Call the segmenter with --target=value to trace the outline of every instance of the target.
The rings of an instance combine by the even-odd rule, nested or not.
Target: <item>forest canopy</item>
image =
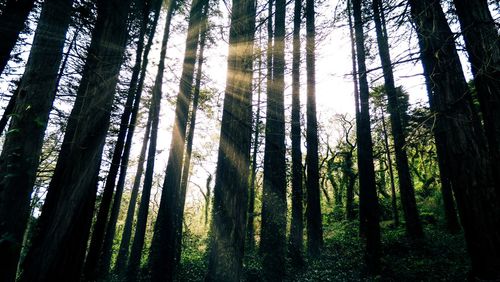
[[[230,0],[0,0],[0,281],[329,281],[500,280],[500,54],[500,4],[495,0]]]

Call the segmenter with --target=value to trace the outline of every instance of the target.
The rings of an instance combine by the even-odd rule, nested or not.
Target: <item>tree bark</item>
[[[252,168],[251,173],[249,194],[248,209],[247,232],[247,245],[249,250],[253,251],[255,247],[255,231],[254,227],[255,219],[255,203],[256,185],[257,163],[257,154],[260,146],[259,141],[260,129],[259,127],[261,122],[260,111],[261,102],[262,84],[262,51],[260,41],[259,43],[259,47],[256,53],[258,56],[258,76],[257,95],[256,113],[253,143],[252,156]]]
[[[248,182],[250,158],[252,116],[252,96],[253,52],[256,10],[256,2],[252,0],[232,0],[231,24],[229,42],[228,71],[221,127],[221,134],[214,192],[212,231],[210,243],[208,272],[205,281],[239,281],[242,277],[242,266],[245,237],[245,229],[247,205]]]
[[[153,90],[152,103],[150,111],[150,115],[152,115],[151,136],[150,136],[147,162],[142,193],[137,219],[135,234],[130,254],[126,277],[127,281],[136,281],[140,267],[142,252],[144,245],[147,220],[149,209],[151,190],[152,186],[156,153],[160,110],[162,91],[163,76],[165,67],[165,61],[168,41],[170,36],[170,30],[172,17],[177,7],[177,0],[171,0],[168,4],[159,62],[157,73]]]
[[[399,215],[397,203],[397,196],[395,186],[393,166],[391,153],[390,149],[388,136],[386,127],[384,111],[382,110],[381,116],[382,120],[382,125],[384,140],[384,144],[386,149],[389,174],[390,178],[391,194],[391,205],[393,213],[394,223],[395,226],[399,226]]]
[[[369,89],[366,70],[365,59],[364,38],[363,25],[360,0],[352,0],[353,7],[354,23],[356,43],[357,58],[359,74],[359,82],[360,98],[359,129],[357,138],[358,142],[358,164],[360,188],[360,228],[361,234],[366,240],[366,248],[365,259],[368,273],[374,274],[380,272],[380,239],[379,210],[375,179],[373,159],[373,146],[371,132],[371,126],[369,108]]]
[[[172,281],[177,264],[176,257],[175,243],[176,233],[182,230],[182,223],[177,213],[181,196],[180,186],[185,143],[186,139],[187,120],[189,113],[189,105],[192,95],[192,85],[200,32],[200,27],[202,12],[208,1],[206,0],[197,0],[192,3],[190,12],[182,72],[180,80],[179,93],[177,97],[175,112],[175,117],[171,139],[171,143],[162,193],[149,256],[149,265],[151,269],[151,281]]]
[[[89,233],[95,199],[97,179],[101,156],[110,119],[112,104],[127,37],[127,19],[130,1],[102,1],[97,2],[98,16],[82,78],[74,108],[69,120],[62,147],[39,222],[36,233],[23,265],[22,281],[74,281],[79,279]]]
[[[72,0],[47,0],[43,6],[33,44],[22,81],[11,100],[14,104],[12,108],[12,121],[7,134],[0,158],[0,281],[14,281],[23,239],[30,212],[30,200],[42,149],[44,135],[55,94],[56,83],[59,67],[62,57],[66,34],[69,26],[72,3]]]
[[[264,181],[262,203],[262,216],[261,247],[263,258],[263,271],[265,279],[271,281],[280,281],[284,278],[285,270],[286,228],[286,170],[285,155],[286,151],[285,144],[284,98],[285,44],[285,17],[286,11],[285,0],[276,0],[274,43],[272,51],[273,59],[273,79],[267,100],[264,169]]]
[[[30,12],[33,8],[35,0],[8,0],[5,7],[0,16],[0,38],[3,38],[0,42],[0,74],[2,74],[10,59],[10,55],[15,46],[20,33],[21,33],[25,26],[26,21]]]
[[[319,169],[318,146],[318,139],[316,105],[316,92],[315,88],[316,84],[315,77],[315,19],[314,0],[307,0],[306,3],[306,57],[307,79],[307,129],[306,133],[307,151],[306,161],[307,171],[307,207],[306,211],[307,223],[307,245],[309,255],[315,257],[319,255],[323,242],[322,218],[321,211],[319,184]]]
[[[149,114],[148,115],[143,142],[139,156],[137,169],[131,193],[130,201],[128,206],[126,219],[114,268],[114,271],[122,281],[125,277],[125,270],[127,263],[129,252],[133,221],[137,200],[139,187],[141,183],[142,175],[144,171],[144,163],[150,134],[153,115]],[[153,41],[162,5],[162,1],[156,0],[152,8],[155,13],[150,27],[148,41],[143,55],[140,78],[137,87],[136,101],[134,103],[134,107],[130,125],[135,127],[139,108],[141,95],[137,95],[142,92],[148,64],[148,57]],[[117,189],[123,189],[125,182],[126,172],[128,165],[129,156],[124,156],[124,163],[123,168],[120,172],[119,180],[117,185]],[[129,152],[132,144],[133,135],[127,135],[124,152]],[[111,250],[105,240],[103,253],[105,257],[110,256]],[[151,106],[148,111],[151,113]],[[128,130],[132,133],[132,128]],[[114,229],[116,229],[116,224],[114,224]],[[114,233],[116,231],[110,231]]]
[[[106,229],[110,221],[110,208],[115,188],[116,178],[121,167],[123,160],[122,156],[124,149],[126,138],[128,133],[130,117],[137,97],[140,101],[140,93],[136,93],[137,85],[141,68],[142,55],[144,47],[144,40],[148,16],[149,8],[145,4],[136,8],[140,13],[144,15],[140,20],[141,24],[136,54],[135,64],[132,71],[132,75],[125,105],[124,106],[124,111],[121,116],[119,131],[112,158],[97,216],[96,221],[94,225],[83,272],[85,281],[93,281],[105,274],[99,271],[104,267],[108,271],[109,263],[107,268],[101,264],[102,262],[103,247]],[[121,199],[121,192],[117,189],[115,194],[115,198],[117,197]]]
[[[424,235],[419,217],[415,196],[415,192],[410,173],[407,154],[405,149],[406,143],[397,92],[395,85],[389,48],[388,39],[383,30],[381,15],[383,13],[381,0],[373,0],[373,8],[379,54],[382,66],[385,84],[384,86],[388,101],[387,107],[390,115],[392,133],[394,140],[394,146],[396,158],[396,167],[398,172],[400,195],[405,221],[406,231],[410,238],[417,239],[423,238]]]
[[[431,0],[409,0],[412,18],[416,26],[421,50],[421,57],[425,72],[429,75],[432,87],[438,124],[443,134],[446,150],[448,170],[455,195],[459,212],[472,265],[470,278],[488,279],[492,280],[500,278],[500,235],[498,230],[500,215],[497,204],[499,199],[496,194],[483,132],[475,121],[474,113],[470,101],[470,93],[464,77],[453,39],[453,35],[448,25],[439,1]]]
[[[300,37],[302,9],[302,0],[295,0],[294,13],[293,40],[292,81],[292,108],[291,121],[292,161],[292,214],[290,232],[290,239],[289,252],[293,266],[299,266],[303,264],[302,252],[303,250],[303,207],[302,164],[300,112],[300,54],[301,50]]]
[[[186,150],[181,180],[180,191],[180,197],[176,213],[179,221],[176,227],[175,240],[176,261],[180,262],[182,247],[182,230],[186,195],[190,169],[193,143],[196,123],[197,113],[199,106],[200,92],[202,73],[204,58],[204,54],[208,21],[208,13],[209,5],[205,5],[203,8],[203,12],[201,18],[201,23],[199,42],[200,50],[198,56],[198,62],[193,95],[193,107],[192,107],[188,133],[186,139]]]
[[[474,1],[454,0],[455,6],[472,69],[474,77],[474,83],[479,99],[484,122],[484,127],[494,168],[494,175],[496,183],[496,193],[500,196],[500,110],[500,70],[500,37],[498,33],[498,27],[493,19],[489,10],[487,0]]]

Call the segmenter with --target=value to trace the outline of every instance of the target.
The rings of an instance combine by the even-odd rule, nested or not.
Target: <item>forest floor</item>
[[[324,251],[318,259],[306,261],[304,267],[300,269],[294,269],[288,266],[285,281],[465,281],[469,263],[466,252],[462,233],[454,235],[447,234],[444,228],[436,224],[429,224],[425,226],[425,239],[418,243],[413,243],[407,239],[403,226],[396,228],[382,224],[382,268],[381,275],[374,277],[368,277],[364,274],[363,263],[363,247],[358,236],[357,226],[344,222],[336,222],[331,224],[327,224],[324,231],[325,237]],[[202,281],[207,268],[207,264],[200,240],[193,240],[198,242],[198,248],[186,248],[183,256],[182,265],[177,276],[177,281]],[[259,255],[254,252],[246,256],[244,262],[244,281],[263,281],[261,267],[259,260]],[[196,246],[196,242],[191,241],[188,245]]]

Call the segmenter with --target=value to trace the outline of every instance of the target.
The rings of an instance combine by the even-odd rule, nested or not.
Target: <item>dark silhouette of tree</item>
[[[273,76],[270,90],[268,90],[266,115],[264,169],[264,181],[262,201],[261,251],[263,256],[263,270],[265,278],[271,281],[280,281],[284,278],[285,270],[286,228],[286,184],[285,141],[284,98],[285,44],[285,17],[286,9],[284,0],[276,0],[274,43],[272,48],[273,64]]]
[[[500,259],[499,255],[500,238],[498,228],[499,224],[498,199],[495,191],[483,133],[477,122],[471,103],[470,93],[463,74],[462,69],[453,40],[453,36],[439,2],[434,0],[410,0],[411,14],[416,27],[418,36],[424,70],[430,78],[435,103],[436,121],[442,131],[445,144],[448,170],[464,231],[472,266],[470,277],[482,279],[499,279]]]
[[[382,4],[380,0],[374,0],[372,4],[375,25],[380,59],[382,64],[383,74],[385,83],[384,86],[388,101],[387,108],[390,115],[392,134],[394,141],[394,146],[396,158],[396,167],[398,172],[398,176],[401,200],[407,233],[412,238],[417,239],[423,237],[423,232],[418,213],[415,196],[415,192],[410,173],[407,154],[405,148],[406,143],[397,92],[394,79],[388,41],[388,36],[382,22]]]
[[[373,274],[378,272],[380,267],[380,239],[379,212],[377,193],[376,188],[374,167],[373,160],[373,148],[372,137],[370,132],[371,126],[369,108],[369,92],[365,61],[365,53],[363,25],[361,10],[362,5],[360,0],[353,0],[352,3],[356,44],[356,48],[358,68],[360,99],[359,126],[357,139],[358,141],[358,163],[360,194],[359,198],[360,220],[360,231],[362,236],[366,241],[366,250],[365,259],[368,272]]]
[[[492,163],[495,169],[494,174],[496,182],[496,193],[500,196],[500,111],[497,111],[500,107],[500,37],[498,33],[498,26],[493,19],[486,0],[475,1],[453,0],[460,24],[468,55],[469,60],[474,78],[474,84],[480,104],[484,123],[484,128],[492,158]]]
[[[292,130],[291,132],[292,146],[292,214],[290,232],[290,238],[289,253],[294,265],[299,266],[303,264],[302,252],[303,248],[303,190],[302,167],[301,136],[300,113],[300,46],[300,34],[302,18],[302,0],[295,0],[294,13],[293,40],[292,85]]]
[[[3,38],[0,42],[0,74],[2,74],[10,58],[10,55],[17,41],[19,35],[25,27],[25,23],[31,10],[33,9],[35,0],[8,0],[4,7],[0,16],[0,38]]]
[[[123,190],[123,186],[117,187],[122,189],[115,189],[116,179],[118,175],[119,171],[122,167],[124,148],[127,135],[131,133],[129,129],[130,118],[133,110],[139,110],[133,107],[135,103],[139,103],[142,92],[137,92],[137,85],[141,68],[142,58],[144,47],[144,40],[146,32],[146,27],[149,14],[149,6],[144,5],[141,1],[137,1],[138,5],[136,8],[139,15],[140,27],[135,63],[132,71],[132,75],[125,105],[120,121],[120,125],[108,175],[100,203],[96,221],[93,228],[90,244],[85,263],[83,274],[86,281],[94,281],[99,277],[103,277],[109,266],[109,262],[101,259],[102,258],[106,228],[112,224],[112,217],[116,218],[119,210],[117,209],[116,205],[120,206],[121,197]],[[110,208],[113,198],[113,192],[118,201],[114,201],[112,214],[110,219]]]
[[[66,36],[71,16],[72,1],[64,0],[51,0],[44,3],[30,54],[21,83],[16,91],[17,95],[12,98],[15,102],[12,111],[12,118],[0,158],[0,274],[0,281],[14,281],[23,239],[23,235],[26,228],[30,211],[30,198],[35,182],[36,174],[42,149],[43,140],[50,112],[55,96],[56,84]],[[7,36],[0,35],[3,43],[7,40]],[[12,27],[10,23],[0,28]],[[4,13],[15,13],[7,9]],[[14,1],[19,3],[24,1]]]
[[[167,46],[170,36],[171,21],[178,4],[177,0],[170,0],[167,5],[166,17],[160,55],[160,60],[158,65],[157,72],[153,89],[150,111],[150,115],[152,115],[151,134],[149,140],[149,144],[147,161],[143,187],[137,219],[135,234],[129,258],[126,276],[127,281],[136,281],[140,267],[142,252],[144,245],[147,220],[149,209],[151,190],[153,182],[153,178],[157,143],[160,110],[162,91],[162,86],[165,67],[165,62]]]
[[[221,128],[221,133],[216,174],[216,182],[214,190],[213,213],[209,251],[209,263],[206,281],[239,281],[242,276],[242,266],[245,237],[245,231],[247,204],[248,182],[250,159],[252,117],[251,103],[252,99],[253,52],[255,27],[256,5],[254,0],[232,0],[231,24],[229,42],[228,70]]]
[[[203,7],[202,17],[201,15],[199,42],[199,50],[196,74],[193,93],[193,99],[188,132],[186,139],[186,149],[183,166],[180,190],[180,197],[176,213],[180,222],[177,226],[178,230],[176,230],[175,239],[175,243],[176,259],[178,263],[180,261],[182,237],[182,230],[187,188],[190,170],[195,128],[197,120],[197,113],[200,101],[200,93],[203,64],[206,56],[204,55],[207,36],[209,4],[208,4]]]
[[[75,281],[79,278],[84,258],[96,194],[98,172],[105,139],[109,124],[112,104],[127,37],[127,19],[130,1],[113,1],[97,1],[98,16],[82,77],[75,104],[69,119],[62,147],[34,238],[23,265],[21,281]]]
[[[306,211],[307,225],[307,246],[309,255],[315,257],[319,255],[323,242],[322,218],[320,201],[319,180],[318,134],[317,124],[316,101],[316,93],[315,46],[316,42],[315,17],[314,0],[306,0],[306,59],[307,81],[307,128],[306,132],[307,152],[306,160],[307,174],[306,184],[307,188],[307,207]]]
[[[192,96],[193,80],[197,54],[199,43],[199,38],[204,7],[208,4],[208,0],[194,0],[190,11],[183,66],[175,109],[175,116],[167,165],[165,179],[163,185],[162,194],[150,250],[149,261],[151,269],[151,281],[157,281],[172,280],[177,266],[175,244],[176,236],[177,232],[182,232],[182,220],[178,214],[181,196],[180,190],[182,169],[186,137],[187,124],[189,113],[189,106]]]

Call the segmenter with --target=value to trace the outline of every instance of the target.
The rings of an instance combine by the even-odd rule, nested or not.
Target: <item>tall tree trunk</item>
[[[450,174],[449,167],[446,163],[448,159],[446,155],[446,145],[444,131],[441,127],[441,124],[436,123],[433,129],[434,136],[439,169],[440,173],[441,191],[443,201],[443,205],[447,229],[452,234],[460,231],[460,224],[458,220],[457,212],[455,206],[455,201],[453,196],[452,183],[449,176]],[[435,114],[436,110],[436,106],[432,89],[431,79],[428,73],[424,71],[424,75],[427,91],[430,108],[432,113]]]
[[[285,155],[286,151],[285,144],[284,98],[285,42],[285,19],[286,11],[285,0],[276,0],[274,43],[272,51],[273,57],[273,79],[267,100],[265,144],[264,167],[264,181],[262,203],[262,218],[261,247],[263,258],[263,270],[265,279],[271,281],[280,281],[285,277],[286,224],[286,170]]]
[[[303,264],[302,252],[303,248],[303,206],[302,165],[300,111],[300,46],[300,34],[302,18],[302,0],[295,0],[294,15],[293,44],[292,77],[292,108],[291,123],[292,129],[291,133],[292,149],[292,215],[290,231],[290,241],[289,252],[292,262],[295,266],[299,266]]]
[[[195,0],[192,4],[190,12],[183,65],[183,69],[180,80],[179,92],[176,104],[174,125],[173,125],[169,155],[159,208],[153,236],[149,258],[149,266],[151,269],[151,281],[170,281],[173,277],[178,262],[176,260],[175,240],[177,232],[182,232],[182,223],[177,214],[179,203],[181,197],[180,187],[187,123],[189,112],[189,106],[192,95],[192,85],[198,47],[202,14],[203,9],[208,4],[208,0]]]
[[[472,2],[463,0],[453,0],[456,10],[472,68],[472,72],[474,76],[474,82],[483,115],[484,127],[494,168],[494,175],[496,183],[496,193],[500,196],[500,110],[500,71],[500,37],[498,33],[498,27],[492,17],[488,5],[487,0],[481,0]]]
[[[16,44],[19,35],[24,28],[27,19],[30,12],[33,8],[35,0],[8,0],[5,7],[0,16],[0,38],[3,38],[0,42],[0,74],[2,74],[10,58],[10,55]]]
[[[242,266],[245,236],[245,229],[247,205],[248,182],[250,159],[252,116],[252,96],[253,52],[256,10],[256,0],[232,0],[231,24],[229,42],[228,71],[221,127],[221,133],[216,174],[216,182],[214,190],[212,231],[209,252],[209,263],[206,281],[239,281],[242,277]]]
[[[259,43],[259,47],[256,53],[258,56],[258,78],[257,93],[256,116],[254,124],[255,125],[253,142],[252,157],[252,168],[251,173],[249,194],[248,209],[247,232],[247,245],[249,250],[253,251],[255,247],[255,231],[254,227],[255,215],[255,208],[256,186],[257,162],[257,156],[259,148],[259,137],[260,133],[259,127],[261,122],[260,111],[261,102],[262,86],[262,62],[263,64],[262,56],[261,41]],[[258,40],[260,41],[260,35]]]
[[[397,196],[395,187],[394,174],[393,168],[392,157],[389,144],[389,141],[385,119],[385,114],[383,110],[381,108],[382,128],[383,129],[384,145],[386,150],[387,156],[388,167],[390,180],[391,192],[391,203],[393,214],[394,221],[394,225],[397,226],[399,225],[399,216],[397,204]]]
[[[374,167],[373,160],[373,148],[369,107],[369,89],[366,70],[365,59],[364,39],[363,24],[361,10],[361,0],[352,0],[355,32],[358,68],[359,72],[360,100],[360,115],[358,134],[357,138],[358,142],[358,163],[360,190],[360,228],[362,236],[366,239],[366,250],[365,259],[368,272],[372,274],[379,272],[380,268],[380,237],[379,214],[379,208],[376,188]]]
[[[149,111],[143,142],[139,156],[137,169],[131,193],[130,201],[127,210],[127,214],[116,261],[114,271],[122,281],[124,278],[128,258],[134,217],[139,188],[144,170],[144,164],[148,142],[150,135],[152,120],[151,107]],[[149,32],[148,41],[143,55],[140,78],[137,87],[137,92],[134,104],[133,114],[132,115],[130,125],[135,127],[140,103],[140,97],[142,92],[148,64],[148,57],[154,38],[162,4],[162,0],[158,0],[153,3],[152,9],[154,13]],[[124,151],[128,154],[123,159],[123,168],[120,172],[119,180],[117,186],[117,190],[124,188],[125,182],[126,172],[128,165],[129,154],[133,139],[133,134],[127,135]],[[105,258],[110,257],[111,249],[108,245],[108,239],[106,239],[103,249],[103,255]],[[115,225],[111,228],[116,229],[116,223],[110,223]],[[128,130],[132,132],[132,128]],[[108,230],[108,232],[116,232]],[[111,234],[106,237],[111,237]]]
[[[203,8],[203,13],[201,17],[201,23],[199,43],[200,49],[198,56],[198,62],[193,95],[193,100],[188,133],[186,139],[186,150],[182,174],[180,189],[180,197],[177,209],[177,215],[179,222],[176,227],[175,240],[176,261],[180,263],[180,259],[182,248],[182,230],[186,195],[190,169],[193,143],[196,123],[197,113],[199,106],[200,92],[204,54],[208,21],[208,15],[209,5],[205,5]]]
[[[355,39],[354,32],[354,28],[352,20],[351,7],[351,1],[349,0],[347,3],[348,21],[351,45],[352,76],[353,78],[353,91],[355,103],[355,110],[356,132],[356,136],[360,136],[360,116],[359,93],[357,67]],[[356,180],[356,177],[353,172],[352,177],[352,181],[348,187],[346,194],[346,220],[354,220],[355,215],[354,212],[354,188]]]
[[[307,129],[306,133],[307,151],[306,161],[307,171],[307,208],[306,212],[307,222],[307,245],[309,255],[314,257],[319,255],[323,242],[323,236],[319,184],[319,169],[318,146],[318,138],[316,106],[316,98],[315,63],[315,13],[313,0],[306,0],[306,29],[307,33],[306,46],[307,89]]]
[[[146,31],[146,26],[148,18],[149,7],[144,4],[135,8],[143,15],[140,19],[141,23],[138,45],[137,46],[135,64],[132,71],[132,75],[125,105],[124,106],[124,111],[121,116],[119,131],[112,158],[97,216],[93,229],[92,234],[83,272],[84,280],[89,281],[94,281],[104,273],[99,273],[100,263],[101,263],[102,251],[106,228],[108,224],[111,203],[112,201],[117,176],[123,161],[122,156],[130,120],[135,100],[138,95],[140,101],[140,93],[136,93],[137,85],[141,68],[142,55],[144,47],[144,39]],[[116,190],[115,198],[117,194],[121,199],[121,191]],[[141,3],[141,1],[136,2]]]
[[[142,252],[144,245],[147,220],[149,209],[151,191],[153,179],[157,143],[159,120],[163,78],[167,46],[170,34],[170,29],[172,17],[177,7],[177,0],[171,0],[168,4],[164,31],[161,48],[160,57],[157,73],[153,90],[152,103],[150,111],[150,115],[152,115],[152,124],[149,148],[144,182],[134,238],[130,254],[126,277],[127,281],[136,281],[140,267]]]
[[[13,118],[0,157],[0,281],[14,281],[15,277],[24,234],[30,213],[30,199],[41,154],[44,135],[55,95],[56,81],[61,60],[67,31],[69,26],[72,4],[72,0],[48,0],[44,4],[24,75],[15,96],[10,99],[15,101],[15,105],[12,110]]]
[[[430,77],[435,102],[438,126],[442,129],[446,151],[448,170],[465,234],[466,241],[472,264],[471,278],[488,279],[500,279],[500,235],[498,230],[500,215],[498,208],[498,198],[495,192],[486,145],[483,139],[484,135],[481,129],[475,121],[474,113],[470,101],[470,93],[465,80],[453,39],[453,35],[449,27],[439,2],[435,0],[409,0],[412,18],[417,28],[424,70]]]
[[[147,44],[144,50],[141,69],[138,82],[131,91],[136,92],[134,100],[134,104],[130,118],[127,135],[120,164],[120,174],[116,186],[116,190],[110,214],[110,218],[107,226],[102,249],[101,260],[99,267],[99,271],[100,277],[106,277],[110,270],[113,244],[116,231],[116,226],[121,206],[122,196],[125,184],[127,174],[129,158],[136,126],[137,118],[141,101],[143,86],[145,75],[148,65],[148,57],[151,47],[157,24],[157,15],[159,15],[162,1],[155,1],[154,14],[154,21],[150,33]],[[146,25],[149,17],[149,8],[145,10],[148,18],[142,19]],[[134,200],[134,209],[135,205],[136,200]],[[149,131],[149,125],[147,130],[145,131]]]
[[[398,97],[395,85],[389,48],[388,39],[384,33],[381,18],[381,14],[383,13],[381,0],[373,0],[373,7],[379,54],[382,66],[385,84],[384,86],[388,101],[387,107],[390,115],[392,133],[394,140],[394,146],[396,158],[396,166],[398,173],[400,195],[405,221],[406,232],[411,238],[416,239],[422,238],[424,234],[421,225],[416,204],[415,193],[410,173],[407,154],[405,149],[406,143],[402,122]]]
[[[63,144],[38,225],[37,231],[24,263],[21,281],[74,281],[79,279],[87,242],[95,200],[96,186],[101,156],[110,119],[114,95],[127,37],[127,19],[130,1],[97,1],[98,16],[82,78],[74,108],[70,116]]]
[[[6,108],[5,109],[0,120],[0,136],[2,135],[8,123],[8,121],[13,112],[18,94],[17,92],[18,91],[14,92],[11,98],[10,98]]]
[[[345,154],[344,161],[344,165],[346,169],[345,173],[347,185],[346,190],[346,218],[349,222],[355,219],[354,204],[354,188],[356,181],[356,175],[353,170],[353,151],[355,148],[354,146],[350,151]]]

